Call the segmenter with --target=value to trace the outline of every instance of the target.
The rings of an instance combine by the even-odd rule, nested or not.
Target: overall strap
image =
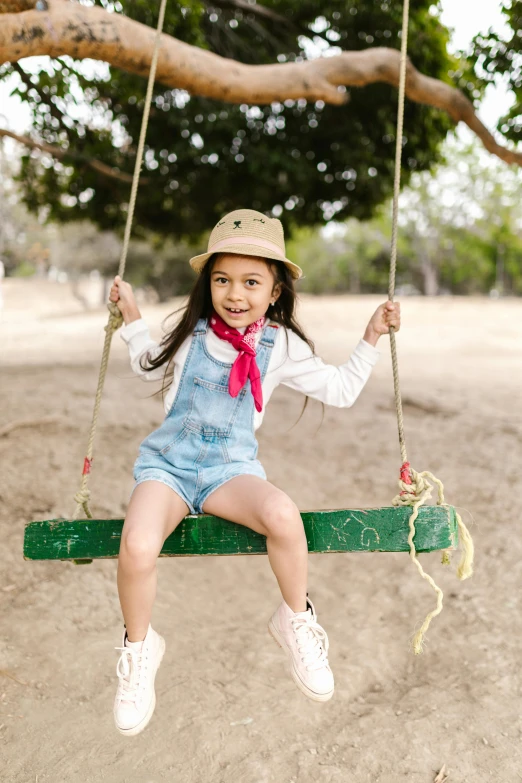
[[[265,346],[271,348],[274,346],[275,340],[277,336],[279,327],[277,324],[271,322],[264,328],[261,339],[260,338],[259,346]]]
[[[194,335],[205,334],[207,331],[208,324],[208,320],[204,318],[200,318],[197,323],[193,333]]]

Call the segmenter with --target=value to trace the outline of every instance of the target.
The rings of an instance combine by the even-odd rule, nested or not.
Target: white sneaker
[[[314,606],[308,598],[308,611],[294,613],[287,604],[283,601],[270,620],[268,628],[273,637],[289,657],[291,662],[291,672],[295,682],[301,691],[311,699],[322,702],[330,699],[334,691],[334,678],[328,662],[327,654],[329,645],[327,635],[323,628],[318,624]]]
[[[165,651],[165,640],[157,633],[149,625],[148,630],[140,651],[130,647],[125,646],[126,632],[124,630],[122,647],[115,647],[122,652],[116,667],[119,683],[114,705],[114,716],[116,727],[121,734],[130,736],[137,735],[147,726],[154,712],[156,701],[154,686],[155,677]]]

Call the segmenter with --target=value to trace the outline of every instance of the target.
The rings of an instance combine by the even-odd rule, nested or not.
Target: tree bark
[[[31,10],[35,8],[36,0],[0,0],[0,14],[5,14],[11,12],[19,12],[27,10]]]
[[[421,269],[423,280],[423,292],[425,296],[437,296],[439,291],[438,276],[438,271],[435,265],[429,257],[426,255],[422,258]]]
[[[157,82],[171,88],[184,89],[191,94],[234,103],[263,104],[290,99],[322,100],[329,104],[342,105],[348,101],[348,95],[339,88],[382,82],[398,87],[400,53],[394,49],[380,47],[302,62],[252,66],[221,57],[208,51],[186,44],[168,35],[163,35],[157,70]],[[63,0],[48,0],[48,11],[27,10],[28,0],[0,0],[0,10],[21,9],[16,13],[3,13],[0,28],[0,62],[13,62],[25,57],[40,55],[55,57],[68,55],[76,59],[90,58],[105,61],[113,66],[146,77],[150,67],[155,30],[119,14],[107,12],[99,6],[89,7]],[[480,138],[486,149],[506,162],[522,165],[522,154],[502,147],[478,118],[470,101],[458,89],[421,73],[408,61],[407,71],[406,94],[410,100],[445,110],[456,123],[462,121]]]

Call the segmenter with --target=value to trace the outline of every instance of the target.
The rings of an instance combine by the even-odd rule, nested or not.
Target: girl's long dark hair
[[[171,385],[173,380],[169,371],[175,354],[184,342],[193,333],[199,318],[209,319],[213,309],[210,284],[212,268],[219,254],[212,254],[197,279],[186,304],[170,316],[183,313],[180,319],[171,331],[164,336],[160,344],[160,352],[153,358],[148,352],[140,361],[140,365],[144,371],[151,371],[165,365],[163,384],[160,392],[164,395]],[[305,334],[295,317],[296,302],[297,298],[292,277],[288,268],[283,262],[269,260],[265,261],[273,270],[275,279],[274,285],[280,284],[281,292],[276,302],[269,306],[266,314],[268,318],[295,333],[315,352],[315,345]],[[308,401],[308,396],[303,407],[303,413]]]

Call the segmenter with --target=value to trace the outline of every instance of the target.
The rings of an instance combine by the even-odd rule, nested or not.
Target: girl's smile
[[[248,311],[246,309],[228,308],[224,308],[229,312],[232,317],[239,316],[240,316],[246,312]]]

